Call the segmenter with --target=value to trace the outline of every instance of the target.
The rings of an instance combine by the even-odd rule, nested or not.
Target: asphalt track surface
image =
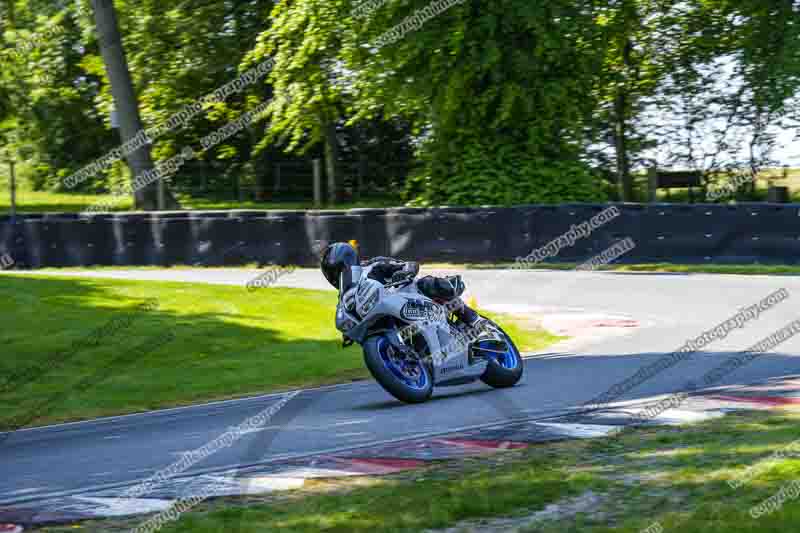
[[[744,350],[800,316],[800,278],[790,277],[604,273],[574,272],[468,271],[464,273],[468,287],[481,305],[502,305],[521,311],[557,313],[567,309],[633,318],[641,324],[622,335],[591,338],[565,343],[526,361],[524,380],[511,390],[492,390],[481,383],[435,390],[434,398],[426,404],[410,406],[395,401],[374,382],[368,381],[304,391],[288,402],[269,423],[186,470],[187,475],[394,440],[447,432],[516,419],[537,419],[567,413],[635,373],[638,368],[654,361],[778,289],[786,288],[791,296],[739,329],[637,387],[620,400],[636,400],[681,390],[684,384],[722,363],[726,357]],[[281,394],[99,420],[18,431],[0,444],[0,505],[10,505],[96,489],[130,486],[178,460],[184,452],[195,450],[281,399]],[[767,379],[800,375],[800,335],[728,376],[718,385],[737,386]],[[129,272],[101,271],[80,274],[141,279],[161,279],[245,285],[258,271],[196,270],[191,272],[142,270]],[[325,288],[318,272],[300,270],[280,280],[282,285]]]

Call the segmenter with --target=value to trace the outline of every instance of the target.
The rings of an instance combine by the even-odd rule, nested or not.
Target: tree
[[[94,110],[94,100],[98,93],[98,79],[85,73],[81,67],[81,34],[78,24],[78,8],[73,2],[66,8],[53,3],[28,0],[20,2],[6,2],[6,6],[14,5],[13,17],[9,17],[0,39],[6,46],[0,53],[0,100],[5,101],[5,120],[0,119],[0,129],[10,130],[14,146],[21,155],[32,183],[37,189],[62,187],[62,179],[80,168],[81,161],[95,159],[114,146],[107,137],[102,119]],[[98,183],[86,183],[80,187],[86,192]]]
[[[410,181],[408,191],[416,204],[513,204],[537,202],[590,201],[604,199],[595,174],[585,159],[584,131],[595,105],[592,95],[592,77],[599,59],[595,40],[597,33],[592,22],[592,2],[504,0],[486,3],[471,0],[452,5],[393,43],[379,47],[375,45],[389,30],[406,27],[405,22],[428,12],[429,0],[386,4],[366,23],[353,23],[357,38],[344,50],[351,69],[358,72],[358,114],[366,115],[380,113],[387,118],[402,117],[411,121],[420,140],[419,156],[425,168]]]
[[[325,165],[328,178],[328,197],[331,204],[340,199],[338,159],[340,150],[339,130],[343,121],[343,113],[347,100],[347,89],[344,79],[346,74],[339,54],[346,36],[341,22],[343,9],[348,3],[341,0],[303,0],[299,2],[277,2],[271,14],[270,27],[259,36],[258,43],[248,55],[248,64],[262,61],[271,56],[275,62],[269,78],[275,95],[267,112],[271,122],[261,146],[276,142],[284,145],[288,151],[302,154],[321,142],[324,146]]]
[[[156,0],[139,0],[132,2],[116,0],[127,43],[131,43],[127,55],[140,99],[140,109],[143,120],[150,127],[165,123],[169,118],[200,98],[233,81],[244,69],[241,64],[245,55],[264,28],[264,16],[272,7],[271,0],[232,1],[185,0],[178,5]],[[268,159],[272,151],[271,146],[256,154],[256,146],[262,135],[263,123],[252,123],[248,131],[233,136],[211,149],[198,154],[196,159],[182,168],[170,181],[176,187],[202,186],[204,190],[226,192],[257,180],[262,180],[268,172]],[[251,110],[271,96],[271,88],[262,77],[254,84],[222,101],[203,104],[203,111],[197,114],[183,127],[172,130],[157,139],[152,152],[155,159],[173,158],[185,146],[197,146],[202,138]]]
[[[263,198],[273,162],[324,156],[330,196],[347,188],[347,162],[358,162],[358,176],[364,180],[370,165],[414,169],[404,188],[412,204],[500,204],[603,200],[606,192],[625,200],[633,200],[635,174],[654,153],[669,164],[701,168],[716,176],[725,168],[753,168],[768,164],[775,131],[800,118],[800,5],[791,0],[687,0],[545,0],[412,0],[366,4],[348,0],[218,0],[182,0],[179,6],[158,0],[103,0],[98,4],[116,15],[127,46],[124,55],[117,35],[104,39],[87,0],[2,0],[4,65],[0,72],[0,134],[33,154],[24,169],[38,188],[60,188],[64,178],[120,145],[107,120],[115,101],[124,118],[123,135],[160,125],[187,106],[236,78],[244,70],[273,58],[273,73],[222,101],[206,102],[190,121],[156,137],[150,151],[133,154],[130,165],[144,168],[174,156],[262,103],[269,102],[268,113],[241,132],[202,152],[170,179],[174,188],[202,185],[220,193],[256,183]],[[80,191],[105,191],[131,178],[119,162],[78,186]],[[152,186],[136,202],[151,209],[156,203]],[[297,193],[306,185],[283,179]],[[120,45],[116,54],[106,44]],[[613,190],[600,177],[616,183]]]
[[[121,135],[124,144],[135,138],[144,127],[139,112],[139,106],[123,47],[113,0],[92,0],[101,53],[104,61],[116,108],[119,114]],[[149,145],[145,144],[126,156],[134,178],[154,169]],[[158,183],[153,183],[139,189],[134,188],[135,205],[140,209],[152,210],[161,207],[158,195]],[[179,204],[169,196],[169,208],[175,208]],[[166,190],[167,184],[161,186]]]
[[[731,2],[698,0],[683,4],[676,19],[669,52],[663,61],[670,71],[661,83],[653,105],[662,143],[662,159],[668,163],[702,170],[710,184],[744,175],[749,177],[750,186],[741,188],[742,194],[752,197],[756,177],[763,168],[776,164],[772,157],[776,142],[775,133],[786,126],[794,116],[792,103],[800,94],[800,55],[799,36],[800,5],[783,1],[767,3],[756,1]]]
[[[642,165],[644,151],[655,144],[658,134],[658,125],[646,121],[646,112],[663,81],[673,67],[669,60],[675,43],[675,33],[679,26],[675,4],[658,0],[610,0],[594,6],[594,23],[598,33],[595,38],[596,48],[602,52],[602,60],[594,75],[594,94],[598,104],[593,113],[591,142],[598,145],[590,150],[593,156],[607,165],[613,165],[618,197],[624,201],[635,201],[632,168]],[[600,157],[603,151],[612,153],[611,157]]]

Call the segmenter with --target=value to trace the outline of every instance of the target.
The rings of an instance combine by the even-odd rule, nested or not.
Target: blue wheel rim
[[[421,362],[417,360],[411,361],[403,361],[398,358],[390,356],[390,345],[387,339],[383,337],[378,340],[377,349],[385,366],[401,383],[410,388],[418,390],[423,390],[427,388],[428,384],[428,376]]]
[[[498,347],[498,341],[492,340],[485,340],[477,343],[474,348],[489,358],[494,360],[501,366],[506,369],[513,370],[518,366],[521,359],[519,353],[510,341],[506,340],[503,341],[504,349]]]

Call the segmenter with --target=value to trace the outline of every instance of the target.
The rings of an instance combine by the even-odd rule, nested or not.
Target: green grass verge
[[[132,198],[116,198],[110,194],[99,194],[61,193],[42,191],[20,190],[17,194],[17,210],[21,213],[70,212],[80,212],[92,205],[101,202],[105,205],[111,205],[113,211],[127,211],[133,208]],[[10,198],[8,192],[0,189],[0,213],[7,213],[10,209]]]
[[[567,337],[553,335],[543,330],[538,329],[533,321],[524,317],[500,313],[486,311],[482,309],[477,309],[481,314],[500,325],[503,329],[513,340],[518,349],[522,352],[533,352],[541,350],[553,343],[567,339]]]
[[[368,377],[359,346],[341,349],[341,336],[334,328],[335,292],[271,287],[250,293],[243,287],[185,283],[3,276],[0,280],[0,296],[5,308],[0,343],[4,351],[0,363],[0,428],[7,429],[18,424],[33,425],[139,411],[288,389],[343,382]],[[500,315],[496,317],[523,350],[537,350],[559,339]],[[100,336],[95,342],[85,342],[92,332],[124,317],[131,317],[130,323],[114,333]],[[138,348],[169,332],[175,338],[151,351]],[[156,298],[157,308],[151,311],[133,310],[148,298]],[[32,419],[19,418],[20,413],[31,413]],[[73,352],[68,349],[77,342],[82,344]],[[31,377],[13,379],[22,373]]]
[[[594,533],[639,533],[656,522],[666,531],[693,533],[783,533],[797,530],[800,519],[800,501],[787,500],[779,511],[755,520],[748,510],[777,492],[783,485],[800,477],[800,460],[790,455],[769,464],[765,458],[796,440],[800,415],[795,411],[737,413],[699,425],[632,430],[616,438],[541,444],[522,451],[500,453],[489,458],[438,462],[431,468],[375,480],[365,485],[324,490],[319,486],[263,497],[225,498],[202,503],[162,530],[166,533],[236,531],[241,533],[278,531],[295,533],[328,532],[415,532],[457,525],[467,531],[511,531],[508,521],[500,526],[487,520],[496,517],[510,518],[525,531],[545,533],[581,532]],[[549,505],[560,503],[591,490],[598,503],[578,513],[553,514],[551,520],[526,525],[526,518]],[[84,522],[80,526],[87,532],[129,529],[144,522],[145,517]],[[736,490],[727,483],[758,463],[758,475]],[[56,533],[71,528],[47,528]]]
[[[63,193],[47,191],[35,191],[28,189],[19,189],[17,195],[17,211],[22,213],[66,212],[70,213],[79,212],[94,204],[102,204],[108,206],[109,210],[117,212],[133,211],[133,203],[131,197],[118,198],[110,194]],[[193,210],[311,210],[316,208],[312,200],[298,201],[267,201],[263,202],[208,198],[183,194],[176,194],[182,209]],[[324,206],[319,208],[330,209],[381,208],[402,206],[403,202],[396,198],[383,197],[349,201],[331,206]],[[10,210],[10,198],[7,187],[0,183],[0,214]]]
[[[348,201],[337,204],[320,207],[314,206],[312,199],[301,201],[269,201],[265,202],[226,200],[218,200],[181,194],[177,194],[178,199],[183,209],[198,210],[240,210],[244,209],[261,210],[299,210],[328,209],[342,210],[346,209],[402,207],[404,202],[397,198],[374,198]]]

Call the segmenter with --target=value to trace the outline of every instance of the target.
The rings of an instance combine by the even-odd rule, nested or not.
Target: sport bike
[[[434,387],[459,385],[479,380],[495,388],[511,387],[521,379],[524,365],[519,351],[510,337],[497,324],[485,317],[480,317],[474,325],[465,324],[454,312],[460,303],[460,295],[446,303],[422,293],[415,278],[419,268],[405,279],[384,283],[369,277],[370,266],[351,266],[340,277],[336,322],[336,328],[343,333],[345,347],[357,342],[362,346],[366,365],[373,376],[387,392],[403,402],[420,403],[430,399]]]

